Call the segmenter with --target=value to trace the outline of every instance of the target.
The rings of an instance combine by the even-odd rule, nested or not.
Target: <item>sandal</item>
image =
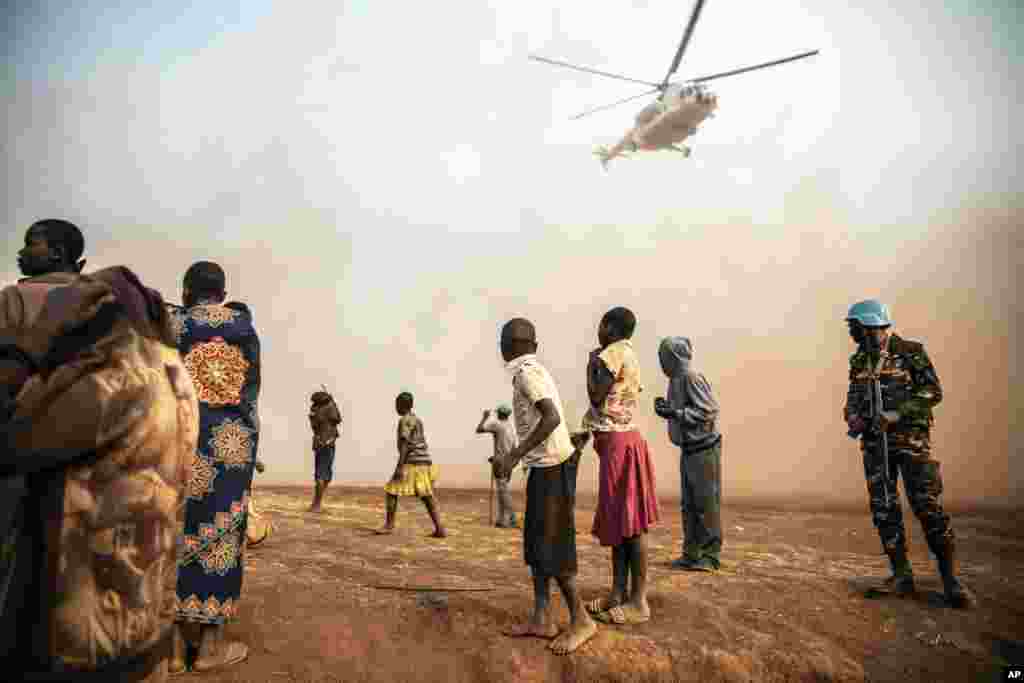
[[[243,643],[234,641],[227,644],[224,648],[222,657],[217,661],[209,664],[209,660],[197,659],[193,665],[192,670],[196,672],[208,672],[226,668],[245,660],[248,654],[248,647]]]
[[[613,606],[606,610],[594,615],[594,618],[598,621],[605,624],[620,625],[624,625],[627,623],[624,611],[621,606]]]
[[[584,607],[591,616],[605,612],[614,607],[623,604],[629,600],[628,592],[622,596],[620,601],[616,602],[612,602],[607,598],[597,598],[583,604]]]
[[[601,614],[616,606],[610,602],[607,598],[596,598],[583,604],[586,610],[586,611],[593,615]]]
[[[645,623],[650,620],[650,616],[641,616],[633,618],[629,618],[626,611],[620,606],[615,606],[606,611],[594,616],[595,619],[601,623],[615,625],[633,625]]]

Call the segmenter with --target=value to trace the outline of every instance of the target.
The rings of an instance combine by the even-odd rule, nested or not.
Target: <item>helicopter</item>
[[[691,148],[680,143],[695,134],[701,123],[713,116],[718,107],[718,98],[704,84],[713,80],[782,64],[817,55],[818,49],[759,64],[674,83],[670,81],[678,69],[704,4],[704,0],[697,0],[667,73],[660,82],[645,81],[534,55],[528,57],[533,60],[619,80],[647,85],[653,89],[615,102],[590,109],[570,118],[576,120],[597,112],[606,110],[658,92],[658,97],[635,116],[633,127],[612,147],[599,146],[595,151],[605,169],[611,159],[643,151],[671,150],[680,153],[685,159],[691,155]]]

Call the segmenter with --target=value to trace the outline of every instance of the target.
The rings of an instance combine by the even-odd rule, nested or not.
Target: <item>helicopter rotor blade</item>
[[[817,55],[820,50],[813,50],[793,56],[756,65],[693,79],[687,79],[687,82],[699,83],[738,74],[760,69],[785,63],[812,56]]]
[[[663,89],[666,87],[672,75],[676,72],[693,33],[696,24],[703,6],[705,0],[697,0],[697,1],[685,30],[683,37],[667,73],[661,85]]]
[[[538,56],[530,55],[529,59],[554,65],[569,68],[580,71],[607,77],[619,80],[641,84],[653,87],[660,87],[659,84],[601,71],[586,67],[579,66]]]
[[[644,97],[649,96],[660,91],[660,87],[658,87],[653,89],[615,102],[590,109],[571,118],[570,120],[576,120],[597,112],[612,108],[621,104]]]

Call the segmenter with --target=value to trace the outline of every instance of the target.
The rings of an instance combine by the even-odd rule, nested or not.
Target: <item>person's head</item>
[[[658,351],[659,361],[664,374],[670,378],[683,375],[688,369],[693,356],[693,345],[689,338],[681,336],[665,337],[660,343]]]
[[[635,315],[628,309],[624,307],[617,307],[610,310],[602,317],[598,329],[598,338],[600,345],[604,347],[621,340],[631,338],[634,332],[636,324]]]
[[[207,261],[199,261],[188,268],[183,280],[183,304],[187,307],[194,305],[200,301],[212,301],[216,303],[222,303],[226,295],[226,277],[224,271],[218,264]]]
[[[507,363],[524,355],[536,353],[537,347],[536,332],[533,323],[524,318],[515,318],[505,323],[501,330],[500,343],[500,350],[503,358]]]
[[[396,411],[398,414],[403,416],[407,414],[412,410],[414,401],[412,393],[406,392],[401,392],[396,398],[395,403]]]
[[[880,349],[888,336],[892,322],[886,305],[876,300],[865,300],[854,304],[849,310],[846,320],[851,338],[859,345],[863,345],[872,350]]]
[[[320,406],[328,403],[332,400],[329,394],[323,391],[317,391],[312,394],[311,399],[314,406]]]
[[[512,409],[506,404],[501,404],[496,409],[496,414],[499,420],[507,420],[512,413]]]
[[[44,219],[33,223],[26,232],[24,247],[19,251],[17,261],[20,270],[27,278],[57,272],[80,272],[85,264],[85,260],[79,260],[84,252],[84,238],[80,230],[72,223],[59,219]]]

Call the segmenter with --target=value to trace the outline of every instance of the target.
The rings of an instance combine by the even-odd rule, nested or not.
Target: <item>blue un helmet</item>
[[[850,308],[846,320],[858,322],[861,326],[870,328],[887,327],[892,325],[887,306],[876,300],[866,300],[854,304]]]

